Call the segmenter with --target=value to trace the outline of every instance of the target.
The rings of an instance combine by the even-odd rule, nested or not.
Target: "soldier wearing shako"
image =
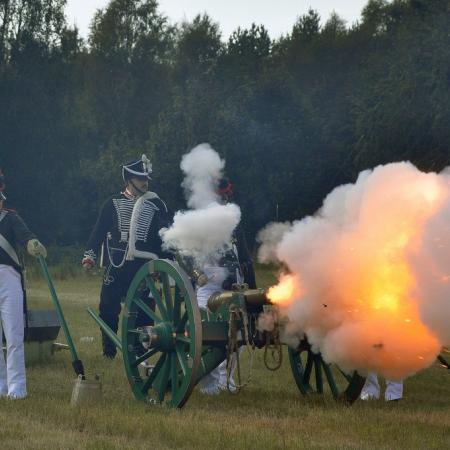
[[[233,232],[229,248],[222,259],[221,265],[228,268],[229,275],[224,285],[224,289],[231,289],[232,284],[240,281],[246,283],[250,289],[256,289],[256,279],[252,259],[249,251],[245,233],[240,223]],[[219,180],[216,191],[219,196],[220,201],[224,204],[229,203],[233,201],[233,185],[231,181],[228,177],[224,177]]]
[[[125,297],[129,286],[134,276],[139,269],[148,259],[137,257],[130,257],[130,244],[140,253],[148,255],[155,258],[168,256],[161,250],[162,242],[158,232],[169,225],[169,214],[166,205],[156,193],[148,192],[148,185],[152,171],[152,165],[144,154],[141,159],[122,165],[122,175],[125,186],[123,191],[108,198],[102,206],[96,223],[89,239],[82,263],[84,269],[91,269],[97,260],[101,246],[103,251],[103,264],[105,268],[99,306],[99,316],[113,331],[117,333],[121,303]],[[103,356],[110,358],[114,358],[116,354],[116,349],[113,343],[102,330]],[[139,216],[133,228],[135,232],[130,240],[130,226],[134,207],[139,198],[144,199],[139,208]]]
[[[222,250],[222,256],[217,263],[217,265],[208,265],[201,268],[197,268],[203,276],[203,283],[197,285],[196,295],[199,307],[203,308],[207,308],[208,299],[214,293],[232,289],[233,284],[240,284],[245,283],[252,289],[256,288],[256,282],[254,270],[251,257],[242,227],[238,225],[233,232],[230,242],[227,243]],[[222,390],[228,389],[233,392],[237,389],[233,377],[235,363],[231,364],[229,378],[227,374],[227,361],[223,361],[220,365],[200,380],[199,384],[200,390],[203,394],[210,395],[216,395]],[[218,181],[216,192],[219,200],[222,204],[226,204],[232,201],[233,195],[233,186],[229,178],[224,177]]]
[[[4,358],[3,351],[0,350],[0,397],[7,397],[11,399],[18,399],[27,397],[24,349],[24,294],[21,262],[17,252],[19,246],[26,247],[31,256],[47,255],[45,247],[40,243],[29,229],[23,220],[16,212],[3,207],[6,197],[4,193],[5,184],[3,175],[0,169],[0,344],[3,331],[6,339],[7,355],[6,365]]]

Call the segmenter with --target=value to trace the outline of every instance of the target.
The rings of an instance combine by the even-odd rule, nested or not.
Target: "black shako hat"
[[[150,180],[151,178],[150,176],[152,172],[152,165],[149,159],[148,159],[144,153],[141,158],[141,159],[130,162],[122,165],[122,179],[126,182],[132,178],[146,178]]]
[[[232,195],[233,193],[233,185],[231,181],[228,177],[222,177],[218,182],[216,192],[221,195]]]

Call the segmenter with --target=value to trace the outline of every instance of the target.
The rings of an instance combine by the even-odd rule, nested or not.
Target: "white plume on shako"
[[[358,370],[362,375],[372,370],[390,379],[401,379],[431,365],[443,346],[450,343],[450,172],[424,173],[408,162],[389,164],[362,172],[355,183],[341,186],[333,190],[325,199],[322,207],[314,216],[292,223],[287,232],[279,233],[286,225],[271,224],[260,234],[262,258],[266,261],[271,256],[289,269],[281,276],[278,284],[269,290],[268,296],[289,319],[285,339],[291,342],[306,335],[314,351],[321,353],[325,361],[338,364],[344,371]]]
[[[234,203],[221,204],[216,189],[219,181],[222,177],[225,162],[209,144],[200,144],[183,156],[180,167],[185,175],[182,185],[184,189],[187,203],[191,210],[175,212],[173,226],[160,232],[164,247],[169,250],[177,250],[181,255],[194,257],[198,265],[213,264],[222,256],[222,251],[225,245],[230,242],[233,231],[239,223],[241,216],[240,208]]]

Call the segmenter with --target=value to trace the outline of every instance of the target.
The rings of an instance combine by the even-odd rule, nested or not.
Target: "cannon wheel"
[[[366,379],[355,372],[351,375],[345,373],[338,369],[343,379],[342,383],[345,389],[339,389],[337,381],[330,365],[323,360],[320,354],[313,353],[309,344],[305,338],[296,349],[288,348],[289,359],[294,378],[299,389],[304,396],[313,393],[323,394],[324,390],[324,382],[328,384],[333,396],[337,400],[343,400],[351,404],[358,399]]]
[[[125,370],[134,395],[139,400],[181,408],[189,397],[196,383],[196,375],[200,363],[202,343],[201,319],[192,285],[189,279],[175,262],[160,259],[148,262],[137,272],[128,290],[122,324],[122,347]],[[138,314],[159,329],[159,344],[153,348],[145,349],[139,339],[140,333],[137,324]],[[143,293],[150,291],[153,305],[149,306],[149,301],[142,301]]]

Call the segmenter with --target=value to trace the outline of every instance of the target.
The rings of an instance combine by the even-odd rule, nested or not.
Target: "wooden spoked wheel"
[[[194,292],[190,280],[177,264],[168,260],[154,260],[145,264],[134,277],[127,294],[122,325],[122,350],[126,373],[134,395],[139,400],[175,407],[182,407],[190,396],[197,380],[196,376],[201,356],[202,338],[201,319]]]
[[[302,340],[297,349],[293,349],[289,347],[288,351],[291,368],[298,388],[303,395],[307,395],[313,393],[322,394],[329,389],[336,400],[343,400],[349,403],[352,403],[357,400],[365,382],[365,378],[360,376],[357,372],[350,374],[345,373],[335,366],[327,363],[323,360],[320,354],[313,353],[310,345],[306,339]]]

